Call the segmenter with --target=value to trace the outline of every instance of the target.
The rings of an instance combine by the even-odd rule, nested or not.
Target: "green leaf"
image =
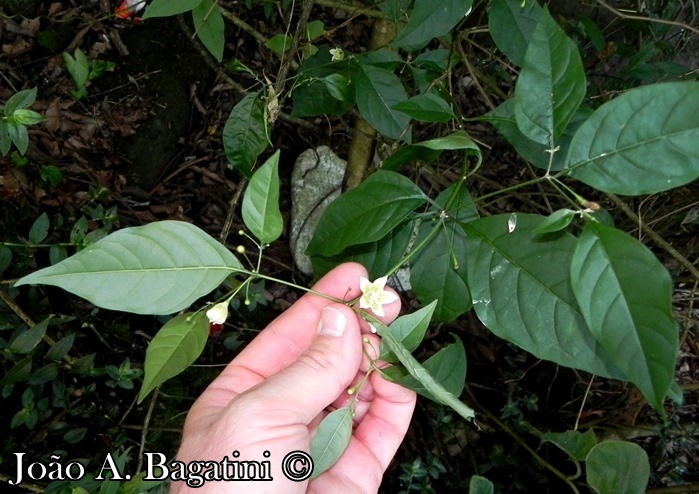
[[[404,113],[416,120],[426,122],[447,122],[457,117],[452,109],[446,101],[434,92],[430,92],[425,94],[421,94],[399,103],[393,106],[393,109]]]
[[[429,370],[418,362],[393,335],[390,328],[375,318],[364,314],[365,319],[376,328],[378,333],[382,340],[395,355],[408,373],[425,387],[437,402],[449,406],[461,416],[467,420],[475,418],[474,411],[459,400],[457,395],[449,391],[431,374]],[[454,369],[458,371],[461,365],[459,361],[463,360],[463,368],[464,378],[458,391],[460,395],[465,381],[465,373],[466,361],[462,343],[457,338],[457,343],[444,348],[440,352],[457,345],[461,346],[461,355],[457,356],[450,353],[451,364],[455,364]],[[383,375],[392,370],[397,370],[396,366],[381,370]],[[457,382],[461,376],[455,376]]]
[[[321,36],[325,31],[325,26],[323,22],[319,20],[314,20],[309,22],[308,23],[306,28],[307,32],[307,40],[311,41]]]
[[[385,15],[391,22],[399,22],[405,15],[412,0],[386,0],[377,3],[376,5]]]
[[[11,249],[3,245],[0,245],[0,273],[4,272],[10,265],[12,261],[13,255]]]
[[[420,245],[431,233],[434,227],[438,228],[438,232],[423,249],[419,251],[411,261],[410,280],[413,292],[423,304],[436,300],[437,304],[434,316],[437,321],[450,322],[472,308],[471,295],[469,289],[466,263],[467,251],[464,230],[452,221],[441,221],[437,223],[423,222],[413,245]],[[478,213],[467,190],[463,186],[457,192],[449,213],[452,219],[466,223],[478,219]],[[437,196],[436,204],[444,208],[456,189],[456,183]]]
[[[192,18],[196,34],[202,43],[218,62],[222,62],[225,43],[225,27],[223,17],[218,6],[214,0],[199,0],[200,2],[192,11]]]
[[[13,366],[3,377],[0,381],[0,385],[3,386],[26,380],[30,373],[32,368],[32,356],[25,358]]]
[[[535,142],[523,135],[517,126],[514,114],[515,108],[515,98],[510,98],[478,120],[485,120],[492,124],[506,139],[523,158],[538,168],[553,171],[561,170],[566,167],[566,155],[573,136],[582,123],[592,114],[592,108],[581,106],[572,118],[563,134],[556,143],[556,151],[551,162],[549,146]]]
[[[17,110],[25,109],[34,103],[37,95],[37,88],[33,88],[31,89],[21,90],[10,97],[4,105],[4,112],[5,116],[10,116],[16,113]]]
[[[405,348],[409,352],[413,352],[419,345],[422,341],[431,319],[435,308],[437,304],[436,300],[415,312],[397,318],[389,327],[395,337]],[[382,342],[380,360],[393,363],[398,361],[396,357]]]
[[[508,214],[483,218],[461,226],[467,234],[468,257],[468,281],[477,317],[496,335],[541,358],[569,367],[581,369],[601,376],[623,379],[623,375],[603,350],[586,325],[574,295],[569,273],[571,261],[577,242],[573,236],[563,232],[541,235],[534,232],[545,219],[536,215],[515,213],[514,218]]]
[[[50,222],[47,213],[42,213],[34,222],[31,227],[28,236],[29,243],[33,245],[39,244],[46,239],[49,230]]]
[[[282,34],[277,34],[268,40],[265,44],[266,47],[272,51],[278,54],[282,54],[286,51],[291,48],[293,42],[293,38],[289,36]]]
[[[46,359],[56,361],[63,359],[68,353],[72,347],[75,337],[75,333],[71,333],[56,342],[50,347],[45,356]]]
[[[153,0],[147,8],[142,18],[144,20],[149,18],[173,16],[179,14],[195,9],[203,0]]]
[[[657,258],[642,244],[632,237],[614,228],[590,221],[585,227],[572,257],[570,271],[576,298],[588,326],[608,357],[612,359],[627,379],[637,385],[650,404],[659,412],[672,383],[677,355],[679,349],[677,325],[672,315],[672,281],[667,271]]]
[[[699,113],[699,83],[694,81],[656,84],[633,89],[599,107],[579,129],[572,140],[567,158],[567,165],[571,176],[599,190],[627,195],[650,194],[670,189],[690,182],[699,177],[699,122],[696,117]]]
[[[350,84],[347,78],[340,74],[331,74],[321,79],[321,80],[332,97],[340,101],[353,102],[353,97]]]
[[[4,120],[0,118],[0,155],[5,156],[9,152],[12,142],[9,132],[9,128],[10,124]]]
[[[592,430],[588,430],[584,433],[574,430],[569,430],[561,433],[551,432],[544,433],[541,438],[542,442],[548,441],[554,444],[569,455],[574,461],[584,461],[590,451],[597,443],[597,438]]]
[[[20,155],[24,155],[28,147],[28,133],[27,129],[24,125],[16,124],[7,124],[7,130],[10,138],[15,145]]]
[[[354,77],[355,91],[355,98],[359,112],[364,119],[381,134],[392,139],[400,139],[410,143],[410,130],[404,132],[408,127],[410,120],[408,116],[401,112],[394,110],[393,106],[408,99],[402,83],[398,77],[390,70],[368,64],[359,63]]]
[[[576,45],[555,22],[549,13],[548,8],[544,8],[525,55],[524,62],[515,89],[515,116],[518,127],[525,136],[534,141],[553,148],[581,103],[586,91],[586,83],[583,65]]]
[[[468,135],[465,131],[459,130],[447,136],[426,141],[402,147],[390,157],[383,161],[382,166],[383,170],[395,170],[402,164],[419,160],[429,163],[433,161],[441,155],[442,151],[449,150],[467,150],[468,154],[472,155],[477,157],[478,162],[476,166],[479,166],[482,159],[481,151],[476,144]]]
[[[469,487],[469,494],[494,494],[494,487],[493,483],[486,478],[478,475],[471,476]]]
[[[188,223],[168,220],[137,227],[123,229],[111,234],[56,265],[38,271],[20,279],[15,285],[42,284],[57,286],[84,298],[96,305],[104,308],[142,314],[171,314],[186,308],[199,298],[211,292],[230,274],[242,270],[242,266],[232,253],[202,230]]]
[[[333,62],[328,48],[319,49],[318,53],[304,61],[299,70],[298,82],[293,92],[293,103],[292,116],[303,117],[326,115],[341,115],[348,111],[354,104],[354,96],[352,87],[350,82],[353,78],[351,72],[353,66],[349,61]],[[344,88],[340,88],[341,79],[334,79],[335,74],[341,77],[348,83],[347,94]],[[344,97],[340,99],[328,86],[333,85]],[[324,78],[329,78],[327,83]]]
[[[427,197],[412,181],[403,176],[393,172],[379,171],[370,176],[356,188],[341,195],[328,206],[319,223],[307,250],[308,255],[332,256],[341,252],[348,246],[376,241],[380,239],[399,224],[404,222],[406,218],[413,210],[427,201]]]
[[[7,349],[9,352],[17,354],[26,354],[32,351],[41,341],[45,334],[48,326],[49,319],[47,318],[36,324],[36,325],[29,329],[20,333],[13,341],[11,341]]]
[[[570,224],[572,220],[579,212],[565,208],[555,211],[544,220],[539,226],[535,228],[535,232],[539,234],[551,233],[563,230]]]
[[[187,368],[199,357],[206,343],[209,332],[209,322],[204,311],[194,313],[183,313],[171,319],[159,330],[150,343],[147,350],[144,366],[144,380],[138,399],[139,403],[155,388],[167,380],[177,375]]]
[[[35,111],[24,109],[19,109],[14,112],[13,117],[17,123],[24,125],[33,125],[41,122],[47,119]]]
[[[74,53],[74,57],[66,52],[62,52],[63,59],[67,69],[78,89],[84,88],[88,80],[89,70],[89,63],[83,51],[79,48],[77,48]]]
[[[66,249],[61,245],[51,245],[49,252],[49,256],[50,264],[53,265],[57,264],[62,261],[68,257]]]
[[[322,420],[317,429],[314,437],[311,443],[310,452],[313,462],[313,471],[311,479],[316,477],[334,465],[346,449],[350,442],[352,431],[352,422],[353,412],[350,407],[344,407],[331,412]]]
[[[466,359],[464,346],[460,339],[455,338],[455,342],[444,347],[428,359],[421,366],[451,395],[458,398],[464,388],[466,376]],[[445,404],[437,395],[432,393],[429,384],[411,375],[396,376],[397,367],[390,367],[382,372],[388,379],[409,389],[435,402]]]
[[[391,46],[402,48],[408,51],[418,50],[426,45],[431,39],[445,35],[449,32],[471,12],[473,0],[416,0],[408,22],[398,34]]]
[[[343,262],[358,262],[367,268],[370,279],[375,279],[384,275],[395,267],[402,259],[406,252],[414,230],[414,224],[411,220],[399,225],[377,241],[348,247],[339,254],[329,257],[313,256],[312,263],[314,275],[317,279]]]
[[[277,150],[253,175],[245,191],[242,206],[242,218],[247,227],[262,244],[269,244],[281,236],[283,229],[283,219],[279,207],[279,196],[280,188],[278,172],[278,166],[280,151]]]
[[[53,381],[58,375],[60,368],[59,364],[54,362],[55,363],[50,363],[32,372],[27,381],[27,384],[32,385],[37,385],[42,384]]]
[[[76,428],[71,430],[67,432],[63,435],[63,440],[70,444],[75,444],[83,439],[87,432],[87,427]]]
[[[489,21],[489,32],[497,47],[516,65],[521,67],[524,63],[525,53],[541,15],[541,8],[538,1],[506,0],[493,0],[490,5]]]
[[[641,447],[629,441],[603,441],[592,449],[586,459],[587,482],[600,494],[641,494],[645,493],[650,474],[650,469],[647,455]]]
[[[264,111],[264,103],[259,97],[259,93],[249,93],[231,111],[223,130],[223,145],[230,166],[239,171],[249,179],[252,174],[252,169],[258,157],[268,146],[268,141]]]

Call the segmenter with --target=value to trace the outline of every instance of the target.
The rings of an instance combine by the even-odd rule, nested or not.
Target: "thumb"
[[[271,404],[278,404],[280,410],[284,410],[292,415],[291,420],[309,424],[320,412],[334,401],[350,385],[358,370],[362,359],[362,349],[361,336],[358,319],[352,310],[340,304],[331,304],[322,309],[315,336],[309,348],[294,362],[270,378],[255,390],[259,393],[257,397]]]

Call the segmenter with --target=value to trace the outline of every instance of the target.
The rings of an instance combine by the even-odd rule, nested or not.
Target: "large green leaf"
[[[447,34],[471,12],[473,0],[416,0],[408,22],[398,34],[391,45],[411,51],[423,48],[431,39]]]
[[[204,311],[194,313],[183,313],[171,319],[159,330],[150,343],[147,350],[144,366],[144,377],[143,384],[138,397],[138,402],[142,401],[153,389],[172,377],[180,373],[192,364],[199,356],[203,350],[209,334],[209,322]]]
[[[650,468],[647,455],[641,447],[631,442],[610,440],[600,443],[591,450],[586,460],[587,482],[600,494],[641,494],[645,493],[650,474]]]
[[[355,98],[359,112],[366,121],[380,133],[392,139],[400,138],[409,143],[411,139],[411,133],[407,129],[410,119],[407,115],[392,108],[397,104],[408,99],[406,92],[400,79],[390,70],[366,63],[359,63],[354,77],[355,91]]]
[[[383,276],[392,269],[400,262],[406,252],[414,230],[414,224],[411,220],[399,225],[377,241],[358,245],[353,245],[345,249],[339,254],[330,257],[316,256],[312,257],[313,272],[316,279],[322,276],[343,262],[357,262],[366,267],[370,279],[375,279]]]
[[[414,246],[419,246],[431,233],[434,227],[438,228],[438,232],[415,256],[411,261],[410,281],[414,293],[423,304],[436,300],[437,304],[434,316],[437,321],[450,322],[471,308],[471,296],[468,286],[467,268],[466,263],[467,251],[464,231],[455,222],[439,220],[439,223],[431,222],[422,222]],[[454,184],[441,193],[434,202],[441,208],[446,208],[447,203],[451,203],[447,213],[451,219],[465,223],[478,219],[478,213],[467,188]]]
[[[199,4],[192,10],[192,18],[196,34],[202,43],[218,62],[222,62],[225,43],[225,36],[224,31],[225,27],[223,17],[215,1],[213,0],[201,0]]]
[[[163,17],[172,16],[192,10],[198,6],[203,0],[152,0],[141,19],[146,19],[156,17]]]
[[[330,413],[322,420],[317,429],[314,437],[311,443],[310,452],[313,459],[313,472],[311,478],[315,478],[333,465],[340,457],[347,447],[350,441],[352,433],[352,428],[353,410],[349,407],[343,407]]]
[[[581,103],[586,91],[586,83],[583,65],[576,45],[554,21],[546,7],[541,12],[539,22],[533,34],[526,52],[523,65],[515,89],[515,116],[518,127],[524,135],[534,141],[553,148]]]
[[[541,8],[538,1],[506,0],[493,0],[490,5],[489,22],[489,28],[490,34],[497,47],[517,66],[523,65],[527,47],[534,32],[541,14]]]
[[[433,162],[444,150],[464,150],[477,158],[479,165],[482,158],[480,150],[477,145],[464,130],[458,130],[450,135],[425,141],[402,147],[382,163],[382,168],[386,170],[395,170],[401,165],[408,162],[419,160],[426,162]]]
[[[300,67],[298,80],[293,91],[293,103],[292,116],[301,117],[324,115],[340,115],[348,111],[354,104],[352,65],[348,60],[333,62],[328,48],[320,49],[317,54],[307,59]]]
[[[462,226],[467,235],[468,255],[468,280],[476,313],[481,321],[496,335],[513,343],[538,357],[566,366],[585,370],[598,375],[622,379],[623,375],[600,346],[588,328],[577,304],[570,279],[570,263],[577,243],[574,237],[564,232],[538,236],[534,230],[545,220],[541,216],[517,213],[513,215],[498,215],[480,219]]]
[[[444,347],[425,361],[422,365],[427,372],[451,395],[458,398],[463,390],[466,377],[466,360],[464,346],[460,339],[455,338],[455,342]],[[433,393],[428,383],[418,377],[403,372],[397,367],[389,367],[383,371],[383,375],[394,382],[408,388],[425,397],[438,403],[447,404],[440,399],[438,395]]]
[[[699,177],[699,121],[699,82],[670,82],[633,89],[601,106],[579,129],[572,140],[567,159],[570,175],[600,190],[627,195],[650,194],[673,188],[690,182]]]
[[[308,255],[332,256],[341,252],[348,246],[376,241],[380,239],[399,224],[404,222],[407,216],[416,208],[427,201],[427,197],[412,181],[397,173],[385,171],[379,171],[368,178],[356,188],[340,196],[328,206],[319,223],[307,250]]]
[[[279,238],[283,231],[283,219],[279,207],[279,198],[280,188],[278,172],[278,166],[280,151],[278,150],[254,173],[245,192],[242,204],[242,215],[244,223],[262,244],[268,244]]]
[[[264,104],[257,93],[249,93],[232,110],[226,122],[223,132],[223,146],[230,165],[248,178],[252,176],[252,170],[259,155],[264,151],[268,144],[264,108]]]
[[[672,315],[672,281],[667,271],[654,255],[642,244],[630,236],[612,227],[590,221],[585,227],[573,255],[570,270],[575,296],[588,327],[608,356],[624,374],[625,378],[637,385],[651,405],[661,411],[663,401],[672,383],[679,344],[677,327]]]
[[[533,141],[525,136],[519,129],[514,116],[515,102],[514,97],[506,100],[496,108],[484,116],[477,119],[488,121],[497,129],[522,157],[536,167],[545,170],[562,170],[565,166],[568,149],[573,136],[582,123],[587,120],[592,113],[592,109],[583,105],[576,111],[561,137],[556,141],[556,151],[551,162],[549,146]]]
[[[211,292],[231,273],[241,270],[242,266],[231,252],[199,228],[188,223],[168,220],[120,230],[88,246],[83,250],[59,263],[21,278],[15,285],[42,284],[57,286],[84,298],[96,305],[104,308],[142,314],[171,314],[186,308],[199,298]]]

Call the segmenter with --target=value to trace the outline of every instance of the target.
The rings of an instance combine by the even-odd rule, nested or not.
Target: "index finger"
[[[293,362],[308,348],[315,337],[321,310],[333,301],[314,293],[307,293],[271,323],[242,351],[226,369],[224,373],[235,366],[246,368],[265,378],[269,377]],[[359,284],[359,276],[367,277],[367,271],[362,265],[355,263],[345,263],[333,269],[314,285],[313,290],[341,300],[350,301],[360,295]]]

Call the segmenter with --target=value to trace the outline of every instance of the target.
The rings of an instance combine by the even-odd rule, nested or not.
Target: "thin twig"
[[[255,28],[248,24],[244,21],[231,12],[223,8],[220,8],[222,15],[228,20],[254,38],[261,44],[265,44],[268,40],[265,36],[258,32]]]
[[[285,84],[287,75],[290,67],[297,68],[298,66],[293,59],[298,49],[301,38],[305,31],[310,17],[310,12],[314,4],[314,0],[303,0],[301,10],[290,49],[284,52],[274,88],[275,93],[279,99],[279,106],[283,106],[284,93],[283,89]]]
[[[483,98],[490,110],[494,110],[497,105],[495,105],[486,92],[481,84],[477,75],[465,52],[461,43],[457,42],[458,49],[462,59],[462,61],[466,67],[473,82]]]
[[[144,422],[141,434],[140,442],[139,446],[138,463],[136,473],[140,472],[142,467],[146,440],[148,432],[148,428],[151,420],[155,404],[156,403],[159,391],[159,387],[156,387],[153,392]]]
[[[349,2],[344,2],[340,0],[315,0],[315,3],[321,6],[343,10],[354,15],[363,15],[367,17],[379,18],[383,18],[386,16],[379,10],[371,9],[371,8],[358,2],[351,1]]]
[[[18,487],[21,489],[25,489],[32,492],[37,492],[41,493],[45,492],[45,488],[37,485],[25,482],[21,482],[20,484],[14,487]],[[0,481],[7,483],[10,481],[16,482],[17,479],[12,478],[4,474],[0,473]]]
[[[699,280],[699,270],[689,260],[673,247],[649,226],[623,201],[619,197],[612,193],[605,194],[611,199],[614,204],[622,210],[633,222],[638,224],[641,230],[654,242],[676,260],[697,280]]]
[[[628,20],[633,20],[647,22],[651,22],[673,26],[699,34],[699,29],[693,27],[683,22],[667,20],[666,19],[654,18],[639,15],[627,14],[611,6],[603,0],[597,0],[598,3],[620,18]]]
[[[235,193],[230,200],[227,214],[220,236],[220,240],[223,245],[225,245],[229,234],[232,227],[233,221],[239,200],[242,195],[242,191],[246,188],[247,183],[247,179],[242,178]]]

